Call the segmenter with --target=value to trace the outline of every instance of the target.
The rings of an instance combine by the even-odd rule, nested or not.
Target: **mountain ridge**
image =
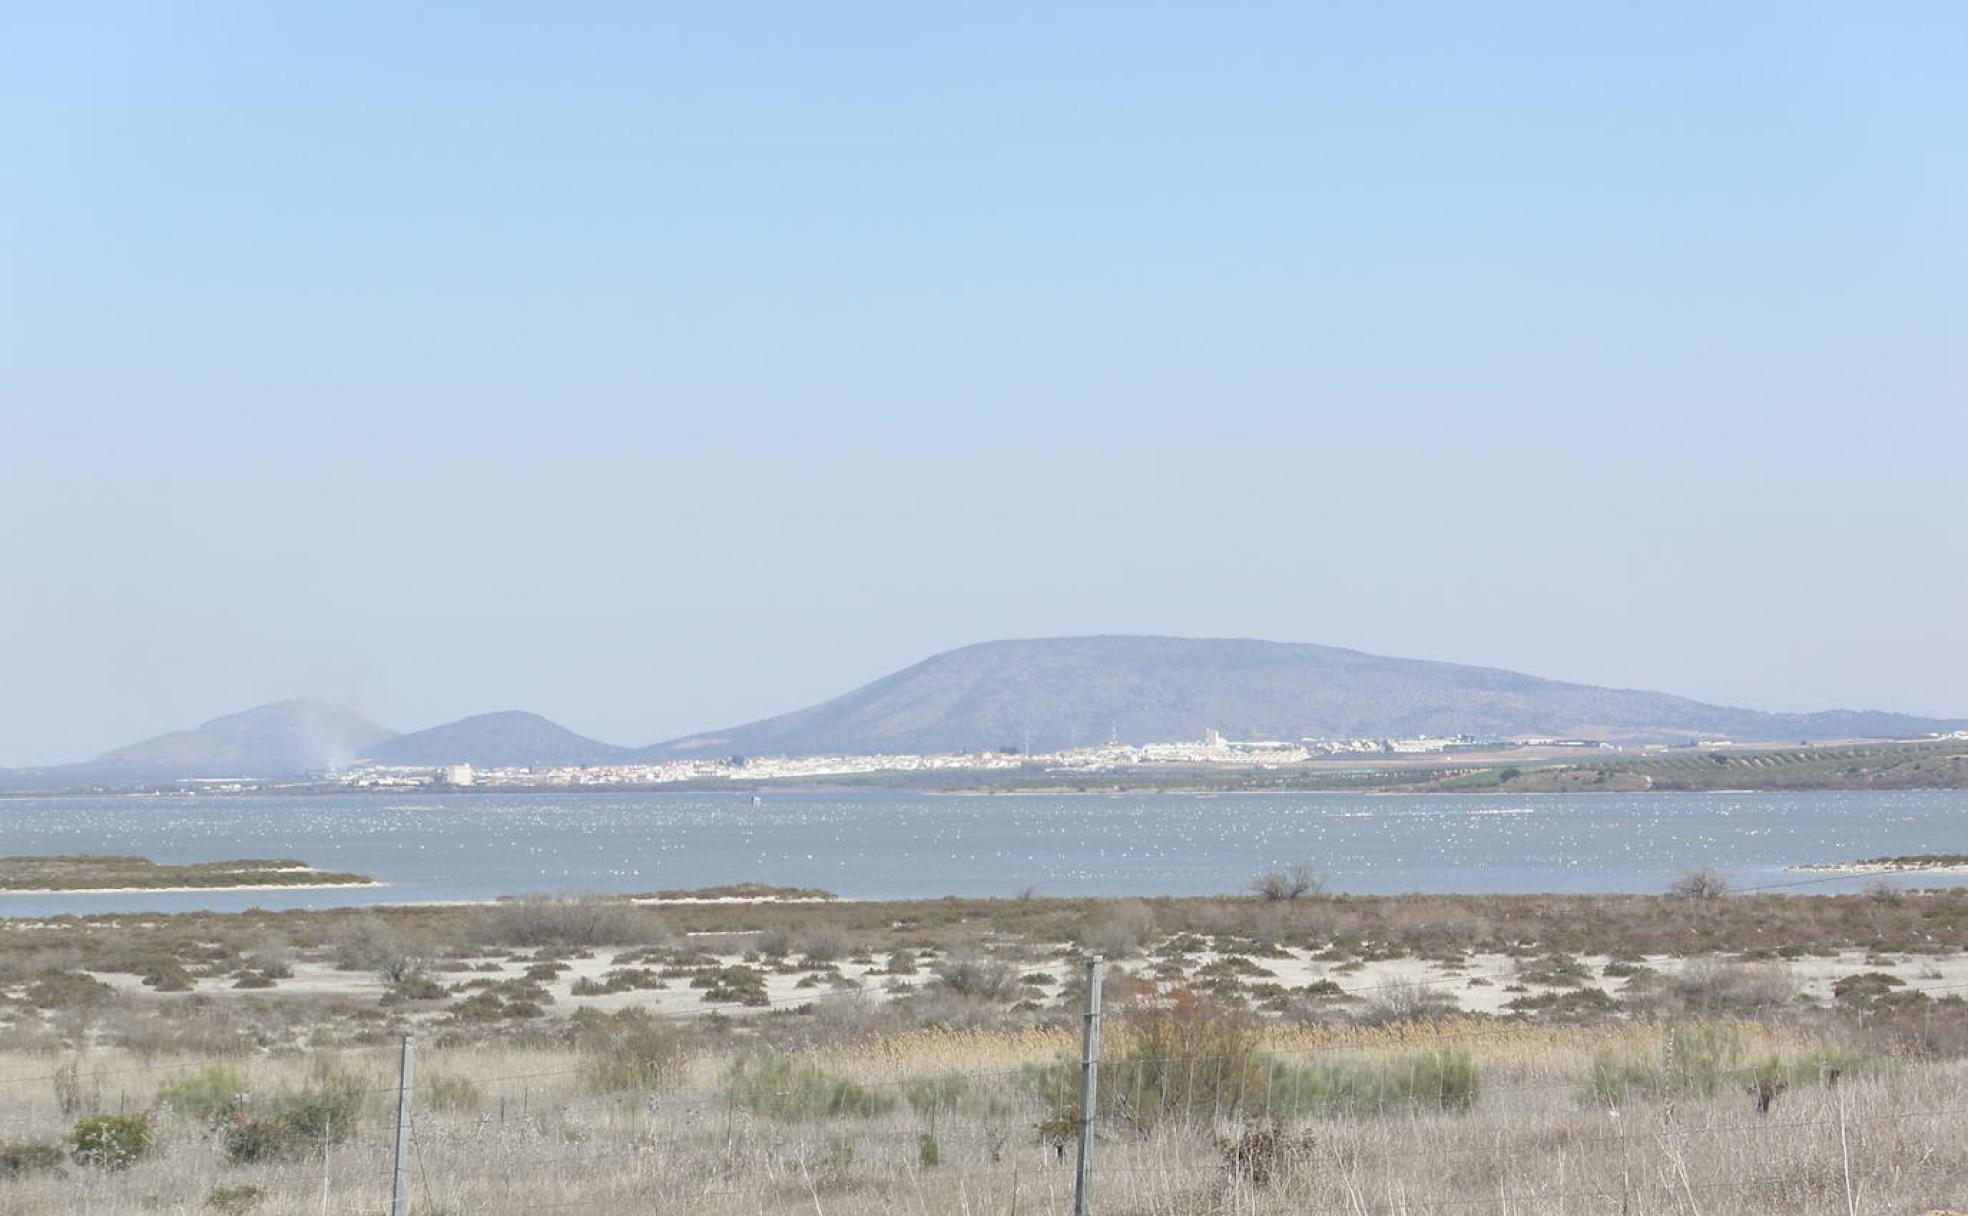
[[[1010,745],[1044,751],[1117,740],[1136,743],[1200,737],[1207,728],[1249,739],[1360,738],[1469,734],[1503,737],[1545,735],[1656,742],[1720,736],[1751,741],[1921,734],[1961,727],[1962,721],[1871,711],[1832,710],[1809,714],[1784,714],[1711,705],[1671,694],[1569,683],[1498,668],[1381,656],[1346,648],[1259,640],[1098,635],[986,641],[939,654],[817,705],[721,730],[684,736],[642,750],[643,758],[722,754],[961,751]]]
[[[273,702],[125,746],[79,765],[0,771],[9,789],[41,783],[235,776],[284,777],[326,771],[360,759],[411,766],[465,763],[488,767],[630,763],[701,756],[970,751],[1009,747],[1040,752],[1118,740],[1137,743],[1199,738],[1210,729],[1249,739],[1368,738],[1469,734],[1502,738],[1544,735],[1640,742],[1722,737],[1751,742],[1918,736],[1968,728],[1968,719],[1937,719],[1879,711],[1768,712],[1708,704],[1672,694],[1569,683],[1499,668],[1380,656],[1346,648],[1262,640],[1098,635],[988,641],[939,653],[823,702],[771,717],[634,749],[598,742],[526,710],[475,715],[400,735],[336,705],[300,700]]]

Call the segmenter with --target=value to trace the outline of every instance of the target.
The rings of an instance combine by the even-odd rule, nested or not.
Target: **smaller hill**
[[[423,766],[465,763],[480,767],[529,767],[618,763],[631,756],[630,750],[583,737],[537,714],[523,711],[502,711],[471,716],[456,721],[383,740],[363,753],[364,758],[380,764]]]
[[[202,776],[282,776],[340,768],[394,733],[338,706],[314,701],[292,700],[273,703],[207,721],[196,728],[170,733],[111,751],[84,767],[106,776],[155,777]]]

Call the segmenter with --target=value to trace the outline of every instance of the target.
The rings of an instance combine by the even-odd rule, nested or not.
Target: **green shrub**
[[[191,973],[173,958],[154,964],[147,968],[142,976],[141,983],[154,988],[157,992],[184,992],[193,990],[194,982]]]
[[[1480,1095],[1480,1072],[1467,1049],[1441,1049],[1392,1057],[1341,1057],[1317,1059],[1300,1067],[1277,1061],[1248,1097],[1249,1106],[1273,1116],[1371,1116],[1427,1110],[1467,1113]]]
[[[707,1002],[735,1003],[750,1006],[766,1006],[769,1002],[765,973],[756,968],[741,964],[705,970],[690,978],[689,987],[703,989],[702,999]]]
[[[1579,987],[1590,979],[1590,970],[1572,956],[1559,952],[1553,952],[1534,962],[1518,963],[1517,976],[1520,982],[1551,987]]]
[[[410,1001],[430,1001],[447,999],[451,993],[443,985],[424,973],[409,974],[390,985],[381,1001],[386,1004],[395,1004]]]
[[[733,1102],[756,1114],[796,1120],[846,1116],[867,1117],[886,1113],[896,1105],[894,1096],[870,1090],[846,1078],[836,1077],[809,1063],[798,1063],[779,1053],[770,1051],[737,1059],[727,1077],[727,1091]]]
[[[365,1086],[358,1076],[325,1069],[318,1071],[306,1087],[277,1096],[263,1108],[241,1113],[225,1129],[223,1144],[229,1160],[236,1164],[298,1159],[322,1151],[349,1138],[360,1115]]]
[[[1619,1106],[1635,1097],[1712,1096],[1727,1089],[1741,1089],[1758,1097],[1759,1105],[1766,1108],[1775,1095],[1787,1089],[1878,1072],[1881,1062],[1857,1053],[1831,1049],[1806,1053],[1769,1053],[1753,1058],[1748,1038],[1739,1027],[1725,1023],[1685,1022],[1667,1026],[1660,1049],[1649,1051],[1602,1049],[1594,1053],[1588,1088],[1589,1099],[1606,1106]]]
[[[13,1142],[0,1144],[0,1178],[16,1178],[31,1174],[57,1171],[67,1157],[61,1144],[46,1142]]]
[[[216,1187],[206,1195],[203,1207],[224,1216],[242,1216],[260,1205],[269,1195],[263,1188],[249,1185]]]
[[[601,979],[582,977],[576,979],[570,990],[573,996],[593,996],[637,990],[660,990],[667,987],[667,983],[652,969],[640,967],[623,967],[608,971]]]
[[[1603,1014],[1618,1007],[1618,1002],[1604,991],[1595,987],[1583,987],[1558,991],[1551,991],[1517,996],[1504,1004],[1503,1009],[1520,1014],[1535,1014],[1554,1019],[1571,1018],[1583,1020]]]
[[[114,997],[114,988],[84,972],[48,971],[35,980],[27,989],[24,998],[26,1004],[37,1009],[69,1009],[92,1008],[108,1003]]]
[[[1594,1053],[1590,1084],[1592,1095],[1606,1106],[1622,1104],[1630,1095],[1657,1096],[1669,1094],[1713,1095],[1721,1086],[1730,1070],[1740,1065],[1746,1053],[1746,1041],[1740,1029],[1726,1024],[1702,1022],[1673,1023],[1665,1028],[1661,1049],[1649,1052],[1603,1048]]]
[[[114,1170],[127,1168],[150,1153],[153,1143],[153,1128],[149,1114],[130,1116],[100,1115],[84,1118],[75,1123],[68,1137],[72,1159],[79,1165]]]
[[[172,1111],[203,1122],[216,1123],[230,1117],[238,1108],[247,1090],[247,1078],[242,1071],[222,1065],[213,1065],[158,1087],[157,1102]]]
[[[914,1113],[931,1116],[958,1109],[969,1091],[969,1083],[964,1077],[952,1075],[940,1078],[911,1080],[901,1086],[902,1096]]]

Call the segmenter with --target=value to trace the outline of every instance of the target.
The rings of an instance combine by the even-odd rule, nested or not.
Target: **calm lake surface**
[[[1799,880],[1782,867],[1899,854],[1968,851],[1968,791],[1597,795],[1131,795],[1107,796],[766,793],[757,808],[748,794],[460,794],[391,796],[64,798],[0,800],[0,854],[125,853],[166,861],[293,856],[325,869],[367,873],[389,885],[373,889],[93,895],[0,895],[0,916],[109,911],[317,907],[341,904],[481,899],[532,892],[632,892],[748,881],[823,887],[850,898],[1008,896],[1027,883],[1050,895],[1177,895],[1237,892],[1259,870],[1302,859],[1318,863],[1344,892],[1658,892],[1684,866],[1714,864],[1743,886]],[[1804,891],[1843,890],[1844,881],[1805,885]]]

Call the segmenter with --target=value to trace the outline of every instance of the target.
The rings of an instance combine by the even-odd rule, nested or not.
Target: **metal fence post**
[[[1090,1216],[1092,1211],[1094,1124],[1098,1073],[1099,1033],[1103,963],[1100,955],[1089,955],[1085,963],[1085,995],[1078,1153],[1073,1212],[1074,1216]]]
[[[409,1035],[402,1039],[399,1085],[399,1098],[396,1121],[394,1168],[390,1216],[406,1216],[409,1190],[410,1143],[414,1073],[414,1055],[413,1040]]]

